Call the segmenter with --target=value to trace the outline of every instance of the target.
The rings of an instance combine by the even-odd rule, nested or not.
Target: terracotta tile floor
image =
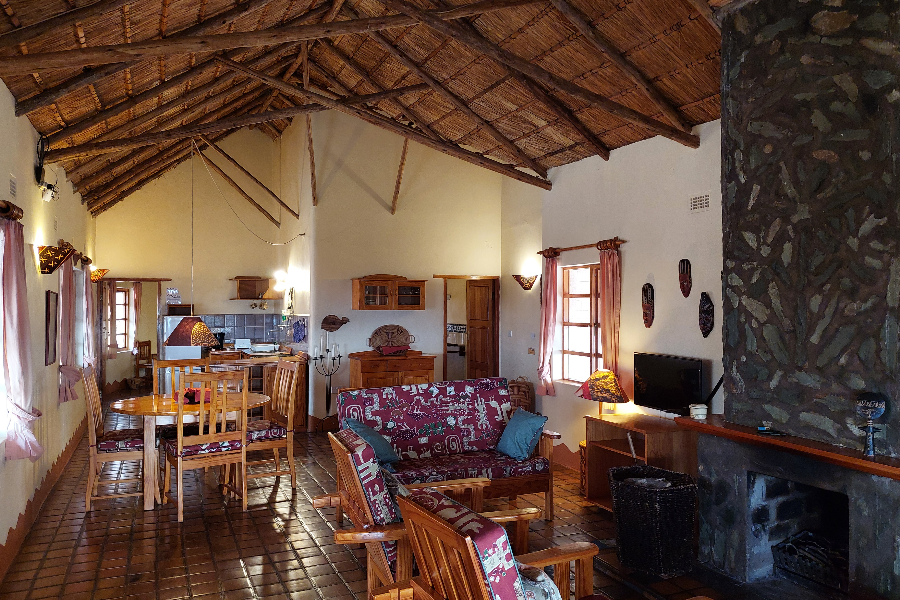
[[[82,441],[73,459],[47,501],[25,543],[0,586],[0,598],[7,600],[58,598],[68,600],[119,598],[170,600],[181,598],[235,599],[290,598],[301,600],[365,598],[365,549],[333,544],[334,510],[316,510],[310,506],[310,498],[334,488],[334,460],[325,434],[297,435],[298,488],[292,492],[288,478],[251,480],[248,512],[242,512],[239,501],[224,498],[216,488],[214,470],[186,472],[185,521],[179,525],[173,505],[144,512],[138,498],[97,501],[92,512],[85,514],[84,494],[87,466],[86,440]],[[724,579],[716,592],[691,576],[672,579],[621,577],[615,563],[613,523],[605,512],[581,500],[577,473],[563,469],[556,471],[556,518],[552,524],[539,519],[531,525],[530,548],[536,550],[571,541],[590,541],[600,545],[603,560],[596,561],[594,588],[614,600],[645,598],[680,600],[703,594],[715,598],[746,598]],[[136,426],[127,417],[109,414],[107,427]],[[134,467],[114,462],[111,468],[123,478],[133,475]],[[542,496],[520,496],[518,506],[543,505]],[[505,507],[505,503],[488,502],[486,509]]]

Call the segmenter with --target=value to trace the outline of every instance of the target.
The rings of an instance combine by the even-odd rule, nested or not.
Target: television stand
[[[643,464],[697,476],[697,432],[682,427],[672,420],[640,414],[586,416],[586,438],[585,493],[586,499],[611,512],[612,504],[608,476],[609,468]],[[630,432],[637,463],[633,459],[628,437]]]

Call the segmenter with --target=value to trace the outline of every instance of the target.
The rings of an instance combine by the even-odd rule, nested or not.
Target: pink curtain
[[[539,366],[537,372],[539,381],[536,392],[540,395],[552,396],[556,395],[552,379],[552,357],[557,319],[557,284],[558,254],[554,256],[545,256],[542,280],[542,295]]]
[[[131,305],[131,333],[131,346],[132,353],[136,351],[137,336],[138,326],[141,308],[142,286],[142,282],[134,282],[132,292],[133,299]]]
[[[103,341],[106,347],[106,354],[108,359],[115,359],[118,350],[116,338],[115,303],[115,297],[117,284],[115,280],[108,280],[104,288],[105,293],[104,304],[104,313],[107,318],[107,340]]]
[[[619,249],[600,249],[599,290],[599,320],[604,368],[613,371],[618,378],[619,335],[621,304],[621,259]]]
[[[84,326],[84,334],[83,357],[84,366],[91,366],[94,372],[97,373],[97,356],[95,324],[96,312],[96,307],[89,266],[83,266],[84,290],[84,309],[85,313]]]
[[[74,334],[75,324],[76,298],[73,267],[73,262],[70,257],[59,268],[59,312],[58,329],[59,351],[59,403],[75,400],[78,396],[74,388],[75,384],[81,379],[81,371],[75,364]]]
[[[7,395],[0,398],[0,410],[5,410],[9,416],[5,452],[6,459],[17,459],[28,458],[34,462],[44,453],[32,430],[32,422],[41,416],[41,412],[32,407],[32,396],[31,335],[26,291],[23,227],[19,222],[0,219],[0,313],[2,320],[0,327],[0,375]]]

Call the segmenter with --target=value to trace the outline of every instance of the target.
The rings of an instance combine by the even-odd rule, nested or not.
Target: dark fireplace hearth
[[[849,508],[849,500],[846,494],[756,472],[748,472],[748,510],[750,515],[748,543],[748,580],[752,581],[770,577],[774,574],[786,576],[802,584],[810,583],[848,592]]]

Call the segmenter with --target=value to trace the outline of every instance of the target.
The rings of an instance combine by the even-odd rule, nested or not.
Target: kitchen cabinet
[[[426,355],[419,351],[409,350],[405,356],[383,356],[375,351],[352,353],[348,356],[350,363],[350,388],[371,388],[430,383],[434,381],[434,363],[436,356],[432,355]]]
[[[353,279],[353,292],[352,307],[357,310],[423,310],[425,306],[425,280],[410,280],[404,277],[393,275],[380,274]]]

